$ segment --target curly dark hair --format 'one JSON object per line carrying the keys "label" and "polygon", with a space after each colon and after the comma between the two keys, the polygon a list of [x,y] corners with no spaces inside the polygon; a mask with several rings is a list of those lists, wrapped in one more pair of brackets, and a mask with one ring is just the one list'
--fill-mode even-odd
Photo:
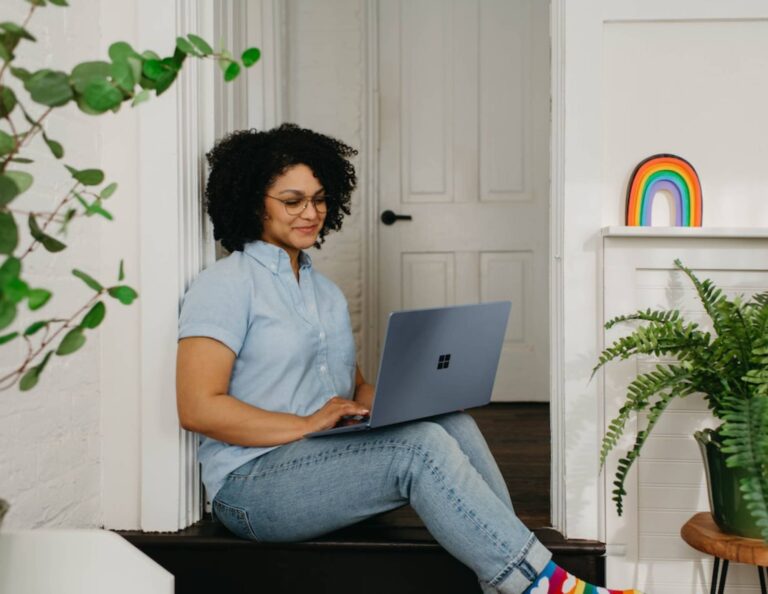
{"label": "curly dark hair", "polygon": [[331,137],[286,123],[269,131],[247,130],[237,131],[221,139],[207,155],[210,171],[205,193],[207,211],[213,224],[214,236],[229,251],[242,251],[245,243],[260,239],[263,231],[262,221],[266,191],[276,178],[292,166],[302,164],[308,166],[320,182],[329,197],[327,215],[315,246],[319,248],[328,232],[341,229],[343,216],[350,214],[350,199],[357,182],[355,171],[349,159],[357,154],[357,150]]}

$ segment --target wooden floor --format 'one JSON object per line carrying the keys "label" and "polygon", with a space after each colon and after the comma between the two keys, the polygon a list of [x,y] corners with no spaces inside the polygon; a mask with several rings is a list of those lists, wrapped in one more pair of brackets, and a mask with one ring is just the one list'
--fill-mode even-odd
{"label": "wooden floor", "polygon": [[[505,479],[517,514],[529,529],[550,527],[550,428],[549,407],[548,403],[493,403],[487,406],[469,411],[483,433]],[[367,529],[379,527],[415,528],[424,526],[410,506],[402,508],[368,520],[363,524]]]}

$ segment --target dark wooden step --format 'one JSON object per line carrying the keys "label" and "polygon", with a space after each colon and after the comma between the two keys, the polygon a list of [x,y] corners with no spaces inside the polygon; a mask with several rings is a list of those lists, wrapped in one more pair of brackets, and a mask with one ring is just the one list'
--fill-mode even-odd
{"label": "dark wooden step", "polygon": [[[301,592],[344,594],[401,594],[414,593],[467,594],[480,592],[475,576],[469,569],[448,554],[431,536],[413,510],[407,506],[308,542],[281,544],[256,543],[235,538],[219,523],[208,519],[178,533],[153,534],[137,532],[119,533],[175,575],[178,594],[252,594],[262,592],[293,594]],[[566,540],[550,526],[550,458],[549,409],[547,404],[494,404],[471,412],[483,432],[507,482],[517,513],[522,520],[554,554],[555,561],[578,576],[598,584],[604,583],[604,544],[592,541]]]}
{"label": "dark wooden step", "polygon": [[[308,542],[281,544],[256,543],[234,537],[218,522],[207,520],[178,533],[158,534],[135,532],[119,533],[175,575],[177,594],[252,594],[262,592],[293,594],[307,592],[342,594],[371,594],[414,593],[467,594],[480,592],[474,573],[447,553],[423,527],[391,527],[363,523]],[[604,545],[593,541],[566,540],[555,530],[542,528],[535,530],[537,536],[554,554],[555,561],[575,574],[599,584],[604,582]]]}

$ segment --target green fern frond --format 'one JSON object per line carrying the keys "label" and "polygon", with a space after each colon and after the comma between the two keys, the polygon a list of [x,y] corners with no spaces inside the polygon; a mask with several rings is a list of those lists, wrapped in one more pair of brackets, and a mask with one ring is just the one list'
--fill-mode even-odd
{"label": "green fern frond", "polygon": [[626,456],[619,461],[616,479],[613,484],[616,487],[612,493],[612,499],[616,504],[617,512],[620,517],[623,513],[623,499],[626,494],[624,485],[634,461],[639,457],[641,449],[663,412],[674,398],[687,396],[692,392],[688,386],[678,385],[666,393],[662,393],[657,401],[650,407],[645,428],[638,431],[633,447],[628,452]]}
{"label": "green fern frond", "polygon": [[[654,371],[639,375],[628,386],[626,400],[619,413],[610,423],[602,442],[600,454],[600,466],[603,466],[608,455],[617,444],[623,433],[628,419],[631,413],[644,411],[649,406],[651,397],[670,389],[672,396],[684,396],[695,391],[690,387],[681,386],[692,377],[690,371],[678,365],[658,365]],[[665,394],[661,394],[662,399]]]}
{"label": "green fern frond", "polygon": [[[604,365],[610,361],[617,359],[626,359],[638,354],[652,355],[658,357],[669,355],[675,355],[681,360],[695,360],[701,363],[708,357],[707,352],[711,342],[711,336],[707,333],[701,331],[696,323],[684,323],[675,316],[665,323],[654,321],[648,325],[636,329],[629,335],[619,338],[610,346],[603,350],[599,356],[597,365],[593,368],[591,378]],[[637,313],[630,316],[625,316],[623,320],[640,319]],[[640,312],[645,316],[646,312]]]}
{"label": "green fern frond", "polygon": [[674,262],[676,267],[686,274],[693,284],[702,303],[707,313],[711,319],[716,332],[720,335],[724,329],[720,314],[717,309],[717,305],[726,300],[719,288],[715,287],[713,283],[708,279],[701,281],[696,277],[692,270],[684,266],[678,258]]}

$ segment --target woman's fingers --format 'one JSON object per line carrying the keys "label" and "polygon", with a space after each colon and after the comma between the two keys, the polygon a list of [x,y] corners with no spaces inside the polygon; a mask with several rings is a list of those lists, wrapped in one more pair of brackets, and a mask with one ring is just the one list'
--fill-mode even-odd
{"label": "woman's fingers", "polygon": [[354,401],[336,396],[329,400],[315,413],[312,416],[316,422],[316,430],[324,430],[335,426],[345,417],[351,417],[359,415],[365,416],[369,414],[368,410]]}

